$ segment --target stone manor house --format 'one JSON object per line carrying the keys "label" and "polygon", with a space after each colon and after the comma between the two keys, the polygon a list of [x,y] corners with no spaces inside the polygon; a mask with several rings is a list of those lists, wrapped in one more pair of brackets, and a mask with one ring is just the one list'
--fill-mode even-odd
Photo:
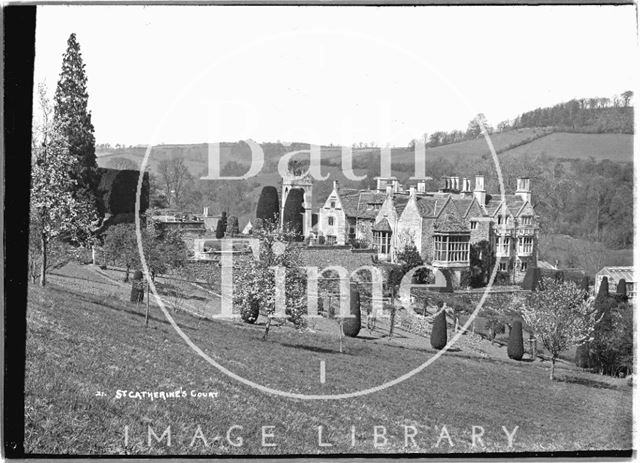
{"label": "stone manor house", "polygon": [[433,192],[426,191],[424,179],[404,190],[396,177],[378,177],[376,190],[341,190],[335,181],[332,191],[318,211],[316,223],[312,208],[312,181],[308,178],[300,180],[283,179],[281,204],[285,203],[288,192],[295,187],[304,190],[303,234],[315,240],[324,237],[325,245],[353,245],[372,249],[379,261],[395,262],[399,251],[412,241],[425,261],[438,268],[448,269],[459,283],[462,272],[470,269],[470,245],[486,240],[489,244],[501,271],[509,274],[517,284],[523,279],[527,268],[537,266],[538,242],[538,219],[531,203],[530,178],[518,178],[515,194],[505,194],[504,202],[499,193],[487,194],[483,176],[476,176],[473,190],[469,178],[444,177],[442,188]]}

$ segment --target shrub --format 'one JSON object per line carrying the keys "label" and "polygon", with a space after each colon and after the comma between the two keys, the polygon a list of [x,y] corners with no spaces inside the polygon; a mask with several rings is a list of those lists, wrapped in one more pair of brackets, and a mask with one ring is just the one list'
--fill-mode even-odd
{"label": "shrub", "polygon": [[249,304],[245,304],[241,306],[240,315],[242,320],[246,323],[253,324],[257,321],[259,314],[259,301],[253,299]]}
{"label": "shrub", "polygon": [[524,354],[524,350],[522,328],[522,322],[519,320],[514,320],[509,338],[507,352],[509,358],[516,360],[521,360]]}
{"label": "shrub", "polygon": [[606,276],[602,278],[598,291],[596,299],[601,300],[605,299],[609,297],[609,284],[608,279]]}
{"label": "shrub", "polygon": [[620,302],[625,302],[628,300],[626,286],[626,280],[621,278],[618,282],[616,292],[616,300]]}
{"label": "shrub", "polygon": [[527,271],[524,278],[522,283],[521,288],[525,290],[532,291],[536,290],[538,286],[541,277],[541,273],[539,268],[534,267],[530,267]]}
{"label": "shrub", "polygon": [[279,199],[277,189],[272,186],[265,186],[262,190],[259,198],[256,210],[256,218],[263,220],[276,222],[279,215]]}
{"label": "shrub", "polygon": [[324,245],[325,243],[325,237],[322,235],[321,234],[318,238],[318,244],[320,245]]}
{"label": "shrub", "polygon": [[238,218],[235,216],[230,216],[228,220],[227,227],[227,232],[229,236],[233,237],[239,234],[239,225]]}
{"label": "shrub", "polygon": [[356,337],[360,331],[361,325],[360,295],[355,285],[351,285],[350,292],[350,313],[353,317],[348,317],[343,320],[342,328],[344,336],[352,337]]}
{"label": "shrub", "polygon": [[430,339],[431,346],[435,349],[440,350],[446,346],[447,342],[447,333],[446,316],[444,310],[441,310],[436,316],[432,328]]}

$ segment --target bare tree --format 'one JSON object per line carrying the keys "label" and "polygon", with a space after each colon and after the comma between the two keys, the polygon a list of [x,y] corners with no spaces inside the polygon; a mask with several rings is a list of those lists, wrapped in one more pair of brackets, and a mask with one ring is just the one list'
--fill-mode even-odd
{"label": "bare tree", "polygon": [[158,172],[160,180],[165,188],[165,193],[167,196],[170,205],[179,205],[184,191],[188,183],[191,179],[191,175],[182,158],[173,158],[160,161],[158,165]]}

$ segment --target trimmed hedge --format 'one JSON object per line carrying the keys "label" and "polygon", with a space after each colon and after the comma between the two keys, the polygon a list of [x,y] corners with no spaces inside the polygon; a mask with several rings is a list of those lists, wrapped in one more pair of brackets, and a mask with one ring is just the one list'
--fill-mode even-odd
{"label": "trimmed hedge", "polygon": [[343,334],[348,337],[357,337],[361,328],[361,318],[360,299],[360,295],[355,285],[351,285],[350,290],[350,314],[354,316],[344,318],[342,325]]}
{"label": "trimmed hedge", "polygon": [[444,311],[440,311],[436,316],[434,320],[431,332],[430,341],[431,345],[434,349],[441,350],[446,346],[447,342],[447,331],[446,316]]}
{"label": "trimmed hedge", "polygon": [[280,211],[279,198],[278,193],[276,188],[272,186],[264,186],[260,195],[256,209],[256,218],[264,220],[273,221],[277,222]]}
{"label": "trimmed hedge", "polygon": [[515,320],[512,325],[512,327],[509,338],[507,350],[508,357],[515,360],[521,360],[524,354],[523,336],[522,329],[522,322],[519,320]]}

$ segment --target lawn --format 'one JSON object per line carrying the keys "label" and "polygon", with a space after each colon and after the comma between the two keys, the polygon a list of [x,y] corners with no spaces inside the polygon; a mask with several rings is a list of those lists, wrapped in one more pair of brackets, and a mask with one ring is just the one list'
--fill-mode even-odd
{"label": "lawn", "polygon": [[[631,448],[631,389],[626,383],[566,368],[559,370],[560,381],[549,382],[547,362],[516,362],[506,358],[467,356],[464,350],[445,354],[423,371],[392,388],[357,398],[325,401],[302,401],[263,393],[227,377],[193,353],[153,305],[149,328],[144,328],[144,314],[126,301],[126,294],[116,286],[88,291],[101,283],[69,277],[52,278],[48,288],[29,287],[25,399],[25,448],[27,453],[110,454],[309,454],[328,453],[545,451]],[[364,329],[359,339],[346,339],[346,353],[339,354],[337,337],[319,333],[299,332],[289,328],[273,328],[268,341],[261,341],[262,328],[197,318],[176,312],[175,320],[192,341],[218,362],[235,373],[269,387],[305,394],[326,394],[356,391],[400,376],[435,354],[425,339],[424,347],[406,348],[368,340]],[[170,391],[185,390],[187,398],[157,399],[117,398],[117,391]],[[147,442],[149,426],[158,436],[171,425],[172,444]],[[374,430],[383,425],[387,442],[384,447],[374,447]],[[483,426],[483,445],[471,446],[473,426]],[[416,430],[415,445],[405,446],[405,425],[411,435]],[[191,391],[217,393],[215,398],[190,397]],[[502,426],[510,432],[518,426],[511,449]],[[320,383],[320,361],[326,363],[326,382]],[[231,446],[225,436],[229,430],[233,444],[242,435],[242,446]],[[318,426],[323,426],[322,441],[333,446],[318,446]],[[451,442],[445,437],[434,447],[440,436],[449,432]],[[266,444],[275,443],[275,447],[261,445],[264,431]],[[196,437],[199,425],[205,440]]]}

